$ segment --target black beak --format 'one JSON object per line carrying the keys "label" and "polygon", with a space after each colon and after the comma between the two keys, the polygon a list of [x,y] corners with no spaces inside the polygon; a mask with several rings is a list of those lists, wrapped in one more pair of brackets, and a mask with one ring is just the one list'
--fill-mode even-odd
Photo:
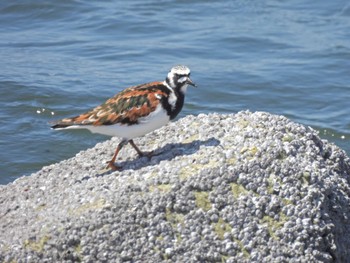
{"label": "black beak", "polygon": [[194,87],[198,87],[197,86],[188,76],[186,83]]}

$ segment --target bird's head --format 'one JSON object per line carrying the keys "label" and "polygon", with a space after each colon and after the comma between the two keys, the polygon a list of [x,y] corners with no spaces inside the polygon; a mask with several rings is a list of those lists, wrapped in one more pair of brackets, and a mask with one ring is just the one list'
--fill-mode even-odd
{"label": "bird's head", "polygon": [[196,87],[195,83],[190,79],[190,69],[186,66],[182,65],[178,65],[171,68],[169,72],[165,81],[168,85],[170,87],[174,89],[177,89],[183,93],[185,93],[187,89],[188,85],[190,85]]}

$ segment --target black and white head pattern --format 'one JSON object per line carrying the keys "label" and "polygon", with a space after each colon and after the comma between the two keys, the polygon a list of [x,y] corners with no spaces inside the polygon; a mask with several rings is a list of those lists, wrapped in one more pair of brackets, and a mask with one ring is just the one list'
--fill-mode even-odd
{"label": "black and white head pattern", "polygon": [[181,65],[177,65],[179,66],[174,66],[169,72],[166,79],[166,83],[172,88],[174,89],[176,88],[180,90],[181,90],[184,94],[186,90],[188,85],[190,85],[195,86],[195,85],[190,78],[190,70],[187,66]]}

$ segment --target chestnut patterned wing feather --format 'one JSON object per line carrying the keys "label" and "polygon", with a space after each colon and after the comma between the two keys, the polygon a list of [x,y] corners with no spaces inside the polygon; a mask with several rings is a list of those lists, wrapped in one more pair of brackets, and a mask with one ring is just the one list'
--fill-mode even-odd
{"label": "chestnut patterned wing feather", "polygon": [[154,111],[160,102],[160,98],[169,96],[163,89],[159,89],[159,86],[164,84],[161,82],[153,82],[151,83],[143,84],[131,87],[124,90],[106,101],[106,102],[90,111],[72,118],[66,118],[59,121],[51,128],[62,128],[74,125],[92,125],[96,126],[105,125],[110,125],[118,123],[123,124],[134,124],[138,122],[138,118],[147,116]]}

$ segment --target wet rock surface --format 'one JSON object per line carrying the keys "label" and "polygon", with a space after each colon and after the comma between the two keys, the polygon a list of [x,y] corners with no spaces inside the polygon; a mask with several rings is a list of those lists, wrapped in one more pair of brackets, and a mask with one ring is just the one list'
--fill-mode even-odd
{"label": "wet rock surface", "polygon": [[246,262],[349,262],[350,252],[350,168],[349,159],[343,150],[319,138],[316,131],[291,121],[284,117],[261,112],[252,113],[247,111],[229,115],[214,114],[185,117],[141,138],[135,139],[135,143],[143,150],[155,150],[156,155],[149,159],[145,157],[139,158],[130,145],[123,149],[117,161],[124,169],[113,172],[105,170],[106,163],[110,158],[120,140],[116,138],[97,144],[94,148],[78,153],[75,157],[46,167],[31,176],[21,178],[10,184],[0,187],[0,262]]}

